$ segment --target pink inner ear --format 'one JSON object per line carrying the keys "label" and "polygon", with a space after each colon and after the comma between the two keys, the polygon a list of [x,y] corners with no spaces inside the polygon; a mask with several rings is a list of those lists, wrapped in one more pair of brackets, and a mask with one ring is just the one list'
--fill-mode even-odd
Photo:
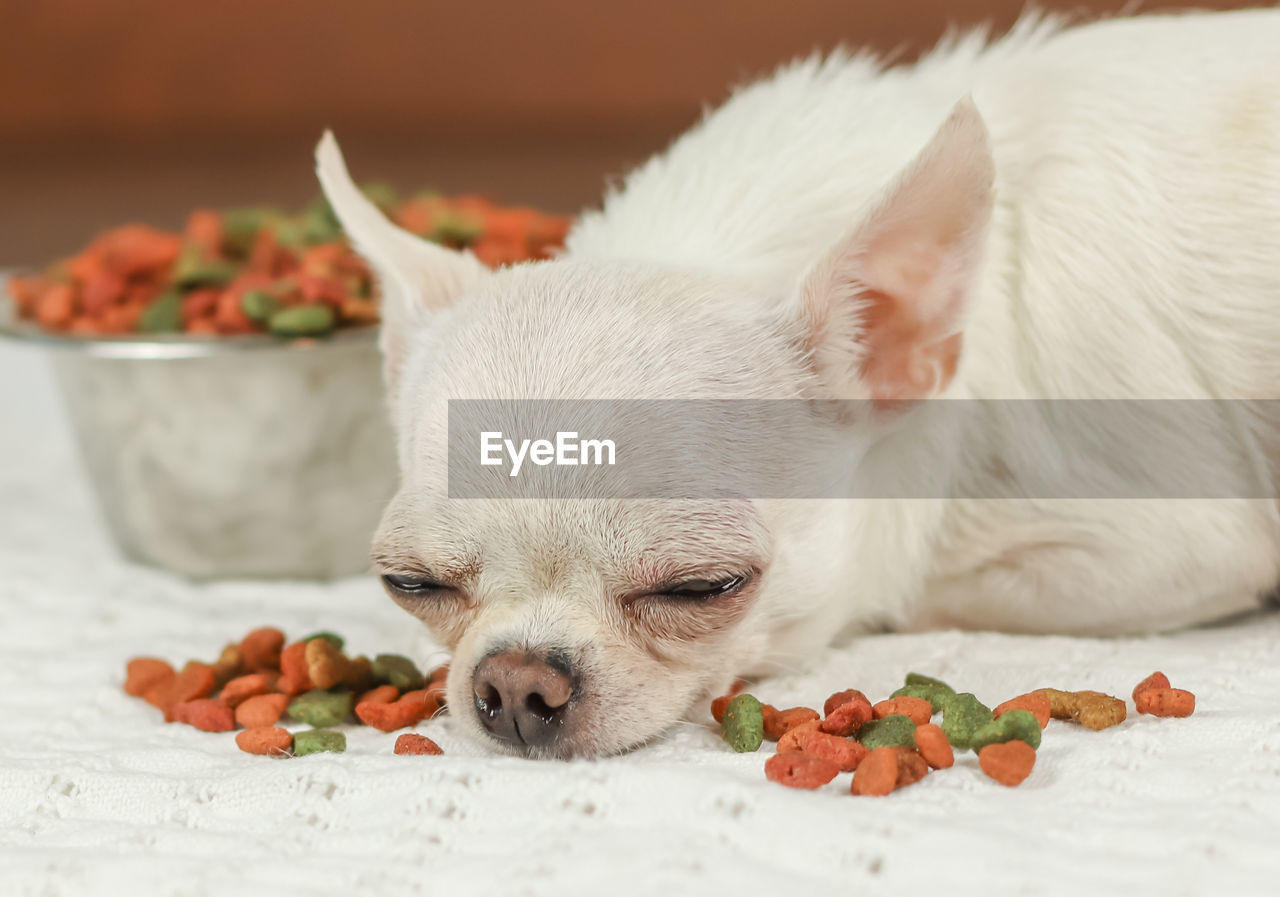
{"label": "pink inner ear", "polygon": [[927,398],[943,391],[954,378],[962,346],[962,334],[939,327],[940,320],[923,320],[910,303],[903,302],[884,292],[870,291],[862,295],[863,342],[866,349],[859,373],[869,389],[875,408],[887,410],[902,404]]}

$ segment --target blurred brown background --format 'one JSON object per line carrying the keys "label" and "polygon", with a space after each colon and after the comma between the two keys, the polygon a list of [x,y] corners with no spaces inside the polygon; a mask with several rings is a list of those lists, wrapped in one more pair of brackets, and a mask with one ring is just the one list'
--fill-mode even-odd
{"label": "blurred brown background", "polygon": [[[162,0],[0,0],[0,266],[39,263],[77,249],[95,230],[129,219],[177,227],[189,208],[250,202],[301,203],[314,192],[309,150],[324,127],[336,129],[358,179],[489,193],[500,199],[570,212],[596,201],[604,183],[660,147],[741,81],[794,56],[837,45],[867,46],[907,61],[952,27],[990,22],[997,31],[1007,28],[1025,5],[1023,0],[495,0],[483,3],[400,0],[220,0],[215,4]],[[1081,17],[1140,8],[1122,0],[1039,3]],[[1247,6],[1217,0],[1151,0],[1145,10]]]}

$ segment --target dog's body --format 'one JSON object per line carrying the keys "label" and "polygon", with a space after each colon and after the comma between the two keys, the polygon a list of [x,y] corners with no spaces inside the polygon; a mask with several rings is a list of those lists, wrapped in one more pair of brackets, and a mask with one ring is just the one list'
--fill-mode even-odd
{"label": "dog's body", "polygon": [[[965,496],[1020,495],[1025,436],[995,414],[972,415],[940,439],[927,413],[903,414],[923,399],[1260,399],[1275,395],[1280,371],[1280,95],[1280,11],[1118,20],[1067,30],[1030,20],[993,46],[968,37],[909,68],[883,71],[866,58],[807,61],[743,90],[575,226],[562,259],[488,275],[466,256],[406,242],[351,190],[334,147],[320,149],[320,176],[343,224],[383,277],[387,365],[405,478],[377,540],[381,572],[426,580],[436,598],[396,595],[456,649],[449,703],[465,707],[486,686],[476,664],[500,649],[554,653],[571,673],[579,722],[545,750],[560,754],[618,750],[653,735],[733,674],[791,664],[850,628],[952,625],[1031,631],[1101,633],[1169,628],[1253,607],[1280,575],[1280,515],[1274,501],[989,501]],[[589,502],[448,502],[443,496],[444,400],[467,398],[868,398],[896,427],[853,426],[849,464],[869,479],[892,482],[905,466],[928,471],[947,500],[763,501],[740,506]],[[1220,410],[1265,477],[1274,483],[1280,459],[1280,421]],[[666,587],[686,579],[725,585],[706,602],[672,601]]]}

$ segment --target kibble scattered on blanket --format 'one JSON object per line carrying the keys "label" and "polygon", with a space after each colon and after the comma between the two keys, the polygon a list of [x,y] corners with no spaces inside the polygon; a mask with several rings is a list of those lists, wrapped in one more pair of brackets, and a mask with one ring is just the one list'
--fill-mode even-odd
{"label": "kibble scattered on blanket", "polygon": [[[180,722],[208,732],[230,732],[240,727],[235,743],[246,753],[278,757],[345,751],[346,735],[331,728],[356,720],[387,732],[416,725],[444,709],[447,664],[424,676],[408,657],[379,653],[372,662],[365,656],[350,657],[343,653],[344,639],[330,632],[319,632],[287,646],[284,632],[271,626],[250,631],[240,642],[227,645],[213,664],[190,660],[179,672],[166,660],[150,657],[133,658],[127,662],[124,690],[162,710],[166,722]],[[396,742],[394,754],[443,754],[438,745],[424,736],[405,734]],[[278,725],[282,718],[312,727],[294,734]]]}
{"label": "kibble scattered on blanket", "polygon": [[[823,705],[823,714],[804,706],[779,710],[740,690],[746,683],[736,682],[733,693],[715,699],[710,707],[727,743],[737,752],[753,752],[761,745],[756,732],[777,743],[777,752],[765,762],[765,778],[789,787],[814,790],[832,781],[841,772],[854,772],[849,791],[855,795],[882,796],[923,779],[930,769],[945,769],[955,765],[955,749],[974,751],[980,768],[990,779],[1007,786],[1016,786],[1032,774],[1044,727],[1053,719],[1073,721],[1097,731],[1122,723],[1126,717],[1125,701],[1099,692],[1041,689],[1012,698],[991,710],[970,693],[959,693],[940,680],[910,672],[903,687],[873,706],[861,691],[850,689],[832,694]],[[1172,688],[1167,677],[1157,671],[1134,688],[1133,698],[1139,712],[1159,716],[1188,716],[1194,711],[1195,699],[1191,692]],[[942,726],[931,723],[932,715],[942,713]]]}

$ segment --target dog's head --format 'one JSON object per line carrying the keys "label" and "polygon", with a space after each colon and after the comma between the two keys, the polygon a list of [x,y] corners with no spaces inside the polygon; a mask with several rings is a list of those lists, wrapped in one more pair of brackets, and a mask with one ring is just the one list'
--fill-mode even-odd
{"label": "dog's head", "polygon": [[472,256],[425,242],[393,226],[354,187],[331,135],[318,148],[319,177],[336,215],[380,279],[384,321],[381,343],[402,479],[375,538],[374,562],[390,595],[454,651],[447,698],[459,725],[503,747],[545,757],[614,753],[656,737],[697,703],[724,690],[738,672],[756,671],[822,644],[851,615],[839,603],[858,600],[839,557],[850,530],[826,503],[775,501],[449,499],[447,485],[448,399],[762,399],[857,398],[884,410],[945,389],[959,360],[959,320],[978,262],[991,203],[992,171],[985,130],[973,106],[965,102],[858,226],[818,257],[789,298],[733,276],[573,256],[489,272]]}

